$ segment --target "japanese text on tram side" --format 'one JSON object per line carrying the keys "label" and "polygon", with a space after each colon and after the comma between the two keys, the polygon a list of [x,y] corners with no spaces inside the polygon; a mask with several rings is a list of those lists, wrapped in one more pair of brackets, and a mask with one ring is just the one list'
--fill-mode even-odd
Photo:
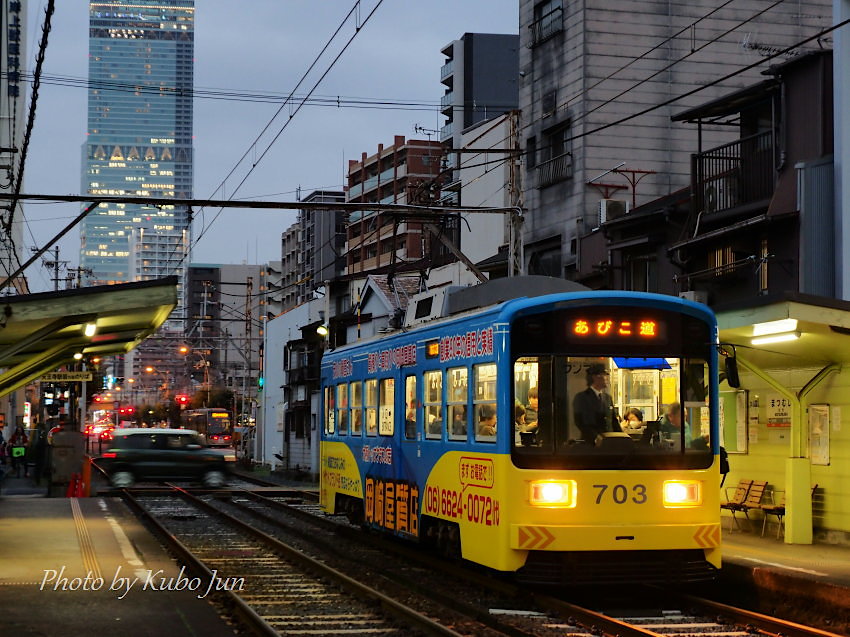
{"label": "japanese text on tram side", "polygon": [[392,465],[392,447],[371,447],[368,445],[364,445],[362,452],[362,458],[364,462],[383,464]]}
{"label": "japanese text on tram side", "polygon": [[459,464],[459,478],[464,490],[469,486],[477,486],[487,488],[493,488],[494,467],[492,460],[487,458],[461,457]]}
{"label": "japanese text on tram side", "polygon": [[122,576],[122,566],[118,566],[110,582],[102,577],[94,576],[90,570],[85,577],[65,577],[66,568],[63,564],[59,570],[45,568],[43,579],[39,586],[39,590],[68,591],[98,591],[103,590],[116,591],[118,599],[123,599],[131,590],[174,591],[186,590],[199,593],[195,597],[202,599],[208,596],[210,592],[221,591],[243,591],[245,584],[244,577],[219,578],[217,569],[211,569],[212,576],[207,582],[206,578],[185,576],[185,567],[182,567],[176,577],[166,575],[162,569],[156,570],[146,569],[141,576],[138,570],[132,571],[133,575]]}
{"label": "japanese text on tram side", "polygon": [[346,358],[333,362],[333,378],[343,378],[353,376],[353,366],[351,358]]}
{"label": "japanese text on tram side", "polygon": [[416,345],[410,344],[392,349],[369,353],[367,359],[367,368],[369,373],[373,373],[379,371],[388,371],[392,369],[416,364],[417,356]]}
{"label": "japanese text on tram side", "polygon": [[414,536],[418,536],[419,532],[418,514],[419,508],[419,489],[417,485],[403,480],[394,480],[370,477],[366,477],[365,486],[365,519],[367,523]]}
{"label": "japanese text on tram side", "polygon": [[425,496],[425,512],[453,519],[460,520],[464,519],[468,522],[490,526],[498,526],[500,522],[500,501],[492,497],[471,492],[466,495],[461,491],[433,486],[427,486]]}
{"label": "japanese text on tram side", "polygon": [[444,337],[440,340],[439,349],[441,363],[458,358],[468,358],[493,354],[493,328],[489,327],[481,330],[473,331],[458,335]]}

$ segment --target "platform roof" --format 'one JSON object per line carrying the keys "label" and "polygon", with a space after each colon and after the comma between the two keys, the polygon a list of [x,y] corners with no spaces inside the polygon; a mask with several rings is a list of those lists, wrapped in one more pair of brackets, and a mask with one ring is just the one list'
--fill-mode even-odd
{"label": "platform roof", "polygon": [[[5,297],[0,297],[0,370],[0,396],[5,395],[66,363],[74,362],[74,354],[79,352],[86,356],[107,356],[129,352],[163,323],[177,304],[177,277],[172,276],[156,280]],[[84,329],[87,323],[96,323],[96,333],[90,337],[85,336]]]}
{"label": "platform roof", "polygon": [[[718,320],[721,343],[734,345],[738,355],[764,369],[812,368],[821,367],[834,363],[839,364],[850,363],[850,302],[823,297],[801,294],[787,293],[776,297],[766,297],[748,302],[746,306],[725,308],[715,308]],[[796,319],[799,337],[793,340],[753,346],[754,324],[766,323],[783,319]]]}

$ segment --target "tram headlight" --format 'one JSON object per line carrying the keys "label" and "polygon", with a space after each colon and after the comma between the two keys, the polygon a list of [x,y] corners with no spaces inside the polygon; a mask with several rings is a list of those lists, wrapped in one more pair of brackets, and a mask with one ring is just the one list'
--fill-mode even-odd
{"label": "tram headlight", "polygon": [[701,482],[694,480],[668,480],[663,483],[663,503],[665,507],[694,507],[702,504],[701,489]]}
{"label": "tram headlight", "polygon": [[572,508],[576,506],[576,493],[577,485],[575,480],[541,480],[531,482],[530,487],[530,504],[533,506],[567,508]]}

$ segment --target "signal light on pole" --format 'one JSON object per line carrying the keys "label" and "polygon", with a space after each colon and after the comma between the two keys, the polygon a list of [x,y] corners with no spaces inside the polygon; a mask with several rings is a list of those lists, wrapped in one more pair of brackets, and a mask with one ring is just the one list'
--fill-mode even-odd
{"label": "signal light on pole", "polygon": [[185,394],[179,394],[175,396],[175,398],[176,402],[181,405],[186,406],[189,402],[189,396]]}

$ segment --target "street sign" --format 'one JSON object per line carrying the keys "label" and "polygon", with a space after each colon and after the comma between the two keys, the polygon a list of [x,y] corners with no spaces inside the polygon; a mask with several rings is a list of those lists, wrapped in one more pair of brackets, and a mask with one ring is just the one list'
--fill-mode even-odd
{"label": "street sign", "polygon": [[71,372],[56,372],[43,374],[40,381],[47,382],[61,382],[84,381],[90,381],[93,379],[92,372],[88,371],[75,371]]}

